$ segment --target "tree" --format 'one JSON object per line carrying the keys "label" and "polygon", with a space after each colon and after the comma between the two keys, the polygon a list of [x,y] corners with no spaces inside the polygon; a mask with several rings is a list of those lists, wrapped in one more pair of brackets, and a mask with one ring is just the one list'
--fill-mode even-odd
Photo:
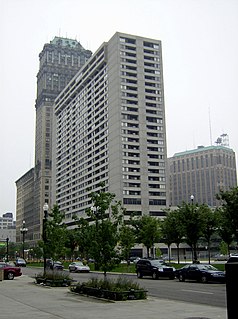
{"label": "tree", "polygon": [[121,250],[121,254],[124,260],[125,259],[126,261],[129,266],[130,260],[129,260],[131,248],[135,245],[135,236],[133,230],[130,226],[124,225],[120,228],[119,246],[120,244]]}
{"label": "tree", "polygon": [[55,260],[65,255],[65,247],[67,236],[66,225],[62,223],[64,216],[64,214],[59,211],[59,207],[55,204],[53,208],[49,213],[49,217],[46,222],[45,225],[46,236],[46,240],[45,244],[42,240],[39,244],[45,251],[46,257],[51,258]]}
{"label": "tree", "polygon": [[143,243],[147,250],[147,257],[151,257],[149,252],[152,247],[154,248],[154,244],[160,240],[161,236],[160,224],[159,220],[154,217],[147,215],[143,215],[142,217],[136,220],[132,219],[131,223],[135,230],[136,238],[137,243]]}
{"label": "tree", "polygon": [[92,192],[90,195],[92,202],[93,206],[89,209],[86,210],[87,216],[88,215],[93,223],[89,228],[92,237],[91,241],[90,254],[95,260],[95,267],[103,270],[105,278],[107,271],[111,270],[117,261],[118,253],[116,248],[118,243],[119,237],[119,229],[118,227],[122,220],[123,213],[124,209],[122,208],[121,203],[115,200],[115,194],[103,191],[103,185],[100,185],[102,189],[98,192]]}
{"label": "tree", "polygon": [[188,203],[184,203],[178,208],[180,219],[181,219],[182,231],[186,239],[187,244],[192,248],[194,262],[197,262],[198,258],[197,257],[197,245],[199,240],[202,236],[204,232],[205,222],[204,224],[204,219],[201,213],[202,209],[198,205],[193,203],[189,204]]}
{"label": "tree", "polygon": [[[176,210],[174,211],[168,210],[166,214],[166,218],[163,220],[161,225],[163,237],[163,241],[167,244],[169,248],[172,243],[175,243],[177,247],[177,255],[178,263],[180,262],[179,253],[179,246],[182,241],[183,235],[183,228],[181,223],[181,219],[179,213],[180,212]],[[169,252],[169,261],[170,259],[170,251],[168,248]]]}
{"label": "tree", "polygon": [[218,222],[218,233],[222,240],[226,245],[227,246],[228,254],[230,254],[230,248],[231,244],[233,241],[233,233],[231,225],[229,219],[224,213],[222,208],[218,208],[216,211],[217,218]]}
{"label": "tree", "polygon": [[200,207],[204,222],[204,227],[203,236],[206,240],[208,245],[208,255],[209,263],[210,265],[211,253],[211,241],[212,235],[216,232],[218,225],[218,218],[216,212],[208,207],[207,205],[201,205]]}
{"label": "tree", "polygon": [[88,259],[90,255],[90,250],[92,250],[92,245],[95,244],[94,240],[95,238],[94,233],[94,229],[93,225],[90,225],[88,220],[84,218],[79,218],[81,219],[76,219],[76,222],[78,227],[74,229],[74,235],[75,245],[77,246],[79,255],[83,258]]}
{"label": "tree", "polygon": [[161,226],[162,236],[162,240],[166,245],[167,243],[168,249],[168,255],[169,261],[170,263],[170,257],[171,259],[170,252],[170,247],[174,241],[173,233],[174,229],[174,222],[172,218],[170,218],[171,216],[170,212],[169,214],[168,212],[166,218],[162,221]]}
{"label": "tree", "polygon": [[223,223],[223,227],[225,227],[227,231],[232,233],[232,234],[238,243],[238,187],[235,187],[230,189],[230,191],[222,191],[217,195],[217,199],[221,201],[221,210],[223,215],[222,219]]}

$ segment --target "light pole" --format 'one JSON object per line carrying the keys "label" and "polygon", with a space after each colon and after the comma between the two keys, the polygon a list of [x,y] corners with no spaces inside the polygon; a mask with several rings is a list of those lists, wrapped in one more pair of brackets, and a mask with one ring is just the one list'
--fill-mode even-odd
{"label": "light pole", "polygon": [[7,236],[6,241],[6,262],[10,261],[8,260],[9,258],[8,259],[9,253],[9,239]]}
{"label": "light pole", "polygon": [[[197,249],[195,244],[193,248],[194,252],[193,250],[194,254],[193,258],[194,256],[193,260],[194,258],[193,262],[196,263],[197,263]],[[194,213],[194,196],[192,193],[190,197],[191,200],[192,214]]]}
{"label": "light pole", "polygon": [[47,241],[46,230],[46,224],[48,216],[48,211],[49,207],[47,203],[45,203],[43,207],[44,216],[43,221],[43,232],[42,236],[43,240],[43,250],[44,266],[44,273],[45,275],[46,267],[46,248],[45,246]]}
{"label": "light pole", "polygon": [[25,259],[24,257],[25,243],[25,234],[28,232],[28,228],[25,227],[25,220],[23,220],[22,223],[22,228],[20,228],[20,231],[22,235],[22,242],[23,246],[22,247],[22,258]]}

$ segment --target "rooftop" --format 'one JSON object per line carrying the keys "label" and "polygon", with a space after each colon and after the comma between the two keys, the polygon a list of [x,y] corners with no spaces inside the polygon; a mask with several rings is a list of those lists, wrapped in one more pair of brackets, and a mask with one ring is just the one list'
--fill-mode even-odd
{"label": "rooftop", "polygon": [[50,44],[61,45],[59,46],[67,47],[76,48],[77,46],[81,46],[80,42],[78,42],[78,41],[74,39],[73,41],[73,39],[58,37],[56,35],[52,41],[50,41]]}
{"label": "rooftop", "polygon": [[220,145],[216,146],[212,145],[214,146],[198,146],[197,149],[194,149],[181,152],[175,153],[173,157],[185,156],[190,154],[199,153],[207,151],[218,150],[232,151],[233,153],[233,150],[228,147],[222,146]]}

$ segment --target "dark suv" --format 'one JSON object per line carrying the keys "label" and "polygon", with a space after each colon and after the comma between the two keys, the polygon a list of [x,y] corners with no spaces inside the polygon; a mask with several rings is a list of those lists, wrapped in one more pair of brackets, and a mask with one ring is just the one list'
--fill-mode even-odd
{"label": "dark suv", "polygon": [[175,277],[175,268],[173,267],[168,266],[164,263],[160,261],[155,259],[151,260],[147,259],[140,259],[136,264],[136,270],[137,276],[138,278],[142,278],[144,276],[152,276],[153,279],[157,279],[160,277],[167,277],[170,279],[174,279]]}
{"label": "dark suv", "polygon": [[234,254],[232,255],[228,258],[227,263],[229,263],[238,262],[238,254]]}

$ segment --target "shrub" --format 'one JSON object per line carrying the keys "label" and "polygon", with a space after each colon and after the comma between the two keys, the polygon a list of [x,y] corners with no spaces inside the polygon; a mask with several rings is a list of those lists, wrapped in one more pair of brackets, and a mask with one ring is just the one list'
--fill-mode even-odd
{"label": "shrub", "polygon": [[64,271],[58,270],[46,270],[45,273],[43,272],[36,274],[35,278],[42,278],[52,280],[59,280],[63,279],[68,280],[72,280],[72,278],[69,274],[69,273]]}
{"label": "shrub", "polygon": [[145,289],[140,287],[138,283],[134,282],[131,280],[124,277],[118,277],[118,280],[92,278],[87,282],[81,283],[77,283],[76,285],[69,287],[72,292],[80,293],[113,300],[117,300],[140,299],[146,299],[147,293]]}
{"label": "shrub", "polygon": [[36,274],[35,277],[36,283],[54,287],[62,287],[69,286],[73,280],[69,275],[67,272],[56,270],[47,270],[44,274],[44,272]]}

